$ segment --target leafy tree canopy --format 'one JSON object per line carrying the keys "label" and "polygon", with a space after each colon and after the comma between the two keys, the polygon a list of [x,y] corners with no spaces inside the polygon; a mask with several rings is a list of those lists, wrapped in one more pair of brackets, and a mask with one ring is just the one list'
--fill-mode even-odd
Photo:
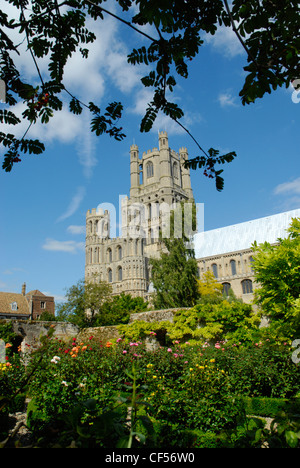
{"label": "leafy tree canopy", "polygon": [[259,245],[253,244],[254,256],[253,267],[256,281],[258,282],[260,287],[255,291],[256,297],[256,301],[261,307],[263,312],[271,318],[271,326],[276,327],[281,330],[282,336],[285,332],[289,337],[294,336],[298,339],[300,328],[300,219],[294,218],[288,230],[288,238],[280,239],[277,245],[272,245],[267,242]]}
{"label": "leafy tree canopy", "polygon": [[111,296],[112,289],[110,284],[102,281],[98,282],[93,280],[91,281],[80,280],[77,284],[70,287],[66,292],[66,302],[59,304],[57,308],[56,315],[57,319],[64,321],[68,321],[75,324],[80,327],[92,326],[95,316],[100,310],[104,302],[108,300]]}
{"label": "leafy tree canopy", "polygon": [[66,293],[66,301],[58,305],[56,313],[56,320],[67,321],[75,324],[81,328],[95,326],[107,326],[116,325],[128,322],[131,313],[145,311],[149,303],[140,297],[133,297],[129,294],[121,293],[120,295],[112,296],[112,289],[109,283],[96,281],[96,278],[91,281],[87,282],[80,280],[77,284],[70,287]]}
{"label": "leafy tree canopy", "polygon": [[223,300],[222,289],[223,291],[223,285],[217,281],[214,275],[211,271],[206,271],[202,276],[202,278],[198,280],[198,287],[199,291],[202,301],[209,302],[217,302]]}
{"label": "leafy tree canopy", "polygon": [[112,299],[105,302],[99,311],[99,312],[95,318],[94,326],[109,326],[123,324],[128,323],[131,313],[146,311],[148,307],[148,302],[141,297],[133,297],[129,294],[122,293],[119,295],[113,296]]}
{"label": "leafy tree canopy", "polygon": [[[122,140],[125,135],[119,122],[123,108],[122,103],[113,101],[102,110],[93,102],[83,103],[66,88],[64,82],[64,69],[72,54],[79,50],[84,58],[88,58],[88,45],[97,39],[95,34],[86,28],[87,18],[99,21],[110,15],[144,38],[144,44],[133,49],[128,58],[128,62],[134,65],[144,64],[150,72],[142,78],[143,86],[153,88],[153,97],[141,122],[141,131],[146,132],[150,130],[159,112],[163,112],[187,131],[196,143],[201,153],[187,163],[192,169],[203,168],[205,175],[215,180],[217,190],[223,190],[222,168],[217,170],[215,166],[232,161],[237,154],[233,151],[221,156],[218,150],[211,148],[206,151],[181,123],[184,112],[177,104],[168,100],[166,92],[173,92],[177,77],[187,78],[189,71],[188,64],[197,57],[206,34],[214,34],[221,27],[231,28],[244,49],[247,62],[244,67],[246,77],[240,96],[243,104],[250,104],[278,87],[287,86],[299,76],[298,58],[300,46],[299,32],[300,16],[297,0],[233,0],[229,6],[228,0],[114,0],[113,5],[117,13],[113,13],[103,0],[6,0],[17,8],[17,16],[12,18],[0,11],[0,79],[4,80],[7,91],[7,103],[11,107],[0,111],[0,121],[14,126],[22,119],[28,120],[28,128],[23,137],[18,138],[12,133],[0,132],[0,141],[7,150],[4,157],[3,170],[10,171],[15,163],[20,162],[22,153],[39,154],[45,150],[43,142],[26,138],[28,131],[38,120],[45,124],[63,107],[62,95],[68,94],[70,112],[80,115],[84,106],[91,112],[91,130],[98,135],[108,134],[117,140]],[[32,63],[40,82],[39,87],[25,80],[15,64],[20,45],[24,40],[27,45],[27,52],[32,58]],[[48,77],[43,77],[38,65],[39,59],[48,58]],[[17,116],[13,106],[23,101],[26,107],[21,116]],[[146,24],[151,26],[149,35],[143,28]],[[16,41],[16,30],[20,35]]]}

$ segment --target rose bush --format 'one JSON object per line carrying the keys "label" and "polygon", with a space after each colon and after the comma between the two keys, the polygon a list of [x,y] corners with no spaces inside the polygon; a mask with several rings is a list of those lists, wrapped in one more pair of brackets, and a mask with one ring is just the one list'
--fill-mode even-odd
{"label": "rose bush", "polygon": [[[264,396],[295,397],[299,389],[299,369],[291,359],[291,346],[269,341],[254,343],[250,346],[218,342],[213,345],[205,344],[194,346],[176,340],[168,347],[160,347],[154,351],[146,351],[144,342],[137,340],[129,341],[121,339],[103,343],[92,337],[85,343],[74,340],[68,344],[62,343],[58,340],[50,340],[42,355],[37,351],[30,364],[33,368],[39,359],[39,370],[33,375],[30,385],[29,392],[41,425],[47,424],[59,415],[63,416],[88,400],[93,399],[98,416],[103,415],[108,409],[112,411],[127,402],[132,383],[130,377],[133,364],[136,372],[137,398],[145,402],[141,414],[150,416],[152,422],[160,426],[176,426],[178,430],[196,430],[217,432],[234,429],[243,412],[241,396]],[[81,414],[81,422],[94,421],[87,410]],[[123,424],[126,419],[125,409],[123,413]]]}

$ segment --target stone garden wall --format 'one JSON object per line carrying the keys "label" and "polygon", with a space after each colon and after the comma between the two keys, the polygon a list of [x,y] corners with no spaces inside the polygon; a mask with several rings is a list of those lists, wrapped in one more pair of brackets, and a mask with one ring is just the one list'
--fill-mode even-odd
{"label": "stone garden wall", "polygon": [[[80,331],[78,327],[68,322],[52,322],[12,320],[14,332],[20,336],[21,351],[24,352],[39,346],[41,337],[47,334],[50,328],[54,328],[54,337],[66,341],[71,338],[76,337],[80,340],[85,340],[93,336],[104,342],[118,338],[119,334],[116,326],[97,327],[87,328]],[[171,309],[151,311],[131,314],[129,323],[138,320],[149,322],[160,321],[168,321],[172,322],[174,314],[177,310],[184,310],[181,308]]]}

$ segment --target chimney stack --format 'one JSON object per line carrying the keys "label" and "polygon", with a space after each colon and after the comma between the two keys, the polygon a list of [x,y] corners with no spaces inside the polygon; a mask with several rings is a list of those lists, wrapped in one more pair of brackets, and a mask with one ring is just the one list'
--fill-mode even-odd
{"label": "chimney stack", "polygon": [[22,295],[25,296],[26,292],[26,283],[23,283],[22,288]]}

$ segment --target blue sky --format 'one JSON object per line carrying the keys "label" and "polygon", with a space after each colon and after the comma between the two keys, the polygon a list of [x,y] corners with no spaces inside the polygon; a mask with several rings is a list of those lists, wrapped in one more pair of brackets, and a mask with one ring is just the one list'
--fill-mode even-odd
{"label": "blue sky", "polygon": [[[118,211],[119,195],[129,195],[130,182],[129,165],[129,147],[136,142],[141,152],[158,146],[158,130],[167,130],[171,148],[178,151],[181,146],[187,147],[190,157],[200,155],[197,146],[177,125],[160,115],[152,131],[147,134],[139,133],[140,120],[151,96],[139,81],[146,69],[127,65],[126,57],[133,46],[148,45],[142,39],[111,18],[107,18],[103,24],[92,25],[101,38],[90,47],[90,58],[86,61],[75,55],[65,71],[66,87],[84,102],[93,101],[103,108],[112,100],[121,100],[125,107],[122,123],[126,138],[121,142],[116,142],[107,136],[96,137],[89,131],[89,116],[85,114],[79,117],[68,113],[67,107],[47,125],[38,124],[30,130],[29,137],[42,139],[46,145],[46,152],[39,156],[27,156],[8,173],[0,170],[0,291],[20,292],[23,281],[27,283],[27,290],[38,289],[60,301],[69,287],[84,277],[85,214],[87,210],[96,207],[101,203],[113,203]],[[183,122],[206,150],[212,146],[222,152],[236,151],[237,159],[224,167],[225,186],[223,192],[217,192],[213,181],[204,177],[200,170],[190,172],[195,201],[204,204],[204,229],[208,230],[278,213],[300,207],[299,117],[300,103],[292,99],[292,89],[280,89],[249,106],[242,106],[238,95],[245,76],[242,67],[247,63],[244,52],[234,35],[224,28],[215,37],[207,37],[197,59],[190,64],[190,71],[188,80],[179,79],[173,98],[183,108],[185,115]],[[19,59],[22,74],[30,79],[36,79],[34,68],[29,55],[24,53]],[[47,60],[39,60],[39,67],[46,78]],[[25,127],[22,123],[14,132],[21,135]],[[23,104],[19,104],[14,111],[21,113]],[[0,109],[7,108],[5,104],[0,104]],[[4,151],[0,147],[0,158]]]}

